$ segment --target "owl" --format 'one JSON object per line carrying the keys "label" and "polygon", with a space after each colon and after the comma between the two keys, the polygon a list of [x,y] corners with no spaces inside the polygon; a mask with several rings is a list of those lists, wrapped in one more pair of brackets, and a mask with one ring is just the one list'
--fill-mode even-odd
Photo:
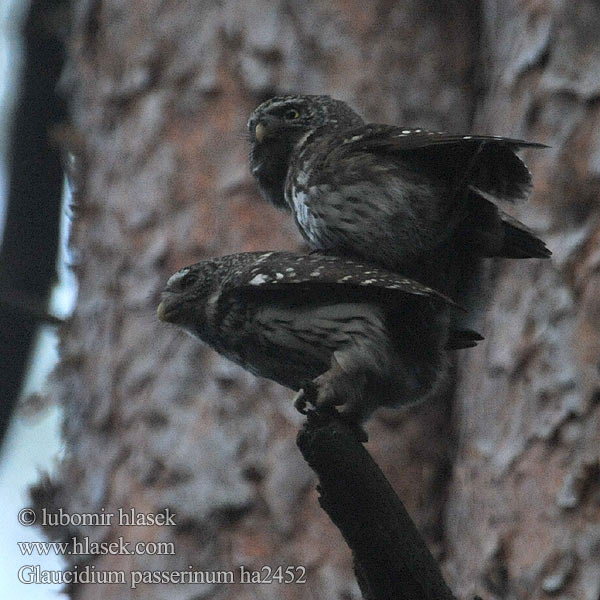
{"label": "owl", "polygon": [[356,423],[363,422],[379,406],[397,406],[424,400],[432,395],[444,380],[447,371],[448,351],[472,346],[482,337],[472,331],[457,331],[449,328],[447,310],[454,302],[435,290],[402,276],[354,259],[316,253],[305,255],[286,252],[251,252],[231,255],[203,261],[180,270],[168,280],[158,311],[158,319],[179,326],[237,364],[255,374],[297,391],[296,407],[303,410],[307,403],[321,409],[338,407],[345,417]]}
{"label": "owl", "polygon": [[507,214],[496,205],[498,201],[515,202],[526,198],[532,189],[530,172],[515,152],[524,148],[542,148],[541,144],[496,136],[457,135],[420,129],[367,123],[345,103],[326,96],[297,95],[276,97],[261,104],[252,114],[248,124],[251,147],[250,166],[264,196],[275,205],[290,211],[302,235],[313,248],[329,253],[358,258],[405,275],[442,292],[463,304],[484,257],[525,258],[547,258],[551,254],[543,242],[522,223]]}

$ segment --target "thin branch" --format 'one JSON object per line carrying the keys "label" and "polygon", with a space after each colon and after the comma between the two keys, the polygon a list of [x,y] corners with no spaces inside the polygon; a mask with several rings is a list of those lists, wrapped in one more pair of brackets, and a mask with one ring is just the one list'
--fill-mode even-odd
{"label": "thin branch", "polygon": [[365,600],[457,600],[443,579],[438,565],[400,500],[375,462],[358,439],[354,430],[338,418],[310,412],[306,423],[297,438],[297,443],[306,461],[319,477],[320,504],[340,531],[352,551],[356,577]]}

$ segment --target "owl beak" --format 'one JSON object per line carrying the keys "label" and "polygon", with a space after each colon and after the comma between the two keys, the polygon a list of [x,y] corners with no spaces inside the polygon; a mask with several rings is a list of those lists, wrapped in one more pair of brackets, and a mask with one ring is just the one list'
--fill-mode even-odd
{"label": "owl beak", "polygon": [[166,306],[164,301],[162,301],[159,305],[157,309],[157,316],[160,321],[166,321]]}
{"label": "owl beak", "polygon": [[157,316],[159,320],[164,322],[171,323],[178,323],[178,314],[179,316],[181,305],[177,302],[173,302],[173,299],[171,299],[170,303],[168,298],[161,301],[157,308]]}
{"label": "owl beak", "polygon": [[267,132],[267,128],[262,122],[258,122],[256,126],[254,132],[256,141],[261,144]]}

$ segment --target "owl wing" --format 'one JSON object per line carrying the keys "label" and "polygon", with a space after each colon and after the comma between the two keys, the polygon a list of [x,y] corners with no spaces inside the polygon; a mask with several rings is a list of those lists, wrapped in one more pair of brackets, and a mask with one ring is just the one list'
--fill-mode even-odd
{"label": "owl wing", "polygon": [[[413,323],[431,318],[444,306],[461,307],[448,297],[427,286],[398,274],[355,260],[313,252],[309,256],[283,252],[267,252],[263,253],[252,253],[249,261],[242,270],[232,271],[223,285],[222,301],[228,302],[232,297],[265,305],[271,303],[296,307],[319,304],[358,302],[372,302],[385,306],[393,313],[402,321],[408,320]],[[446,347],[451,350],[473,347],[484,338],[474,330],[450,328]],[[427,301],[416,306],[412,302],[408,311],[403,313],[400,309],[409,299]]]}
{"label": "owl wing", "polygon": [[470,187],[485,196],[513,202],[527,197],[532,188],[530,171],[514,152],[524,148],[545,148],[544,144],[497,136],[471,135],[459,135],[414,128],[405,128],[387,125],[371,124],[328,137],[320,149],[323,154],[320,166],[323,172],[340,167],[342,162],[359,157],[368,161],[368,156],[397,160],[410,172],[426,175],[433,181],[442,181],[454,188]]}
{"label": "owl wing", "polygon": [[230,270],[223,282],[223,294],[259,295],[267,299],[269,293],[286,294],[292,301],[307,302],[311,299],[324,303],[333,301],[358,302],[379,298],[383,301],[390,300],[397,303],[401,296],[428,299],[442,305],[457,306],[454,301],[437,291],[416,281],[358,260],[312,252],[309,256],[285,252],[251,253],[252,258],[248,260],[239,268]]}

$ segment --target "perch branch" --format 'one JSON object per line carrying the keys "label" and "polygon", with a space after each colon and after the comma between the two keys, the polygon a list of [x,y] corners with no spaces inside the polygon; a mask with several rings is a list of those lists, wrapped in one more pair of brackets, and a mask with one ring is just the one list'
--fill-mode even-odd
{"label": "perch branch", "polygon": [[343,535],[353,554],[354,568],[361,592],[366,600],[456,600],[443,578],[438,565],[400,500],[377,465],[361,443],[350,426],[334,416],[311,412],[305,425],[298,434],[297,443],[306,461],[319,477],[320,504]]}

